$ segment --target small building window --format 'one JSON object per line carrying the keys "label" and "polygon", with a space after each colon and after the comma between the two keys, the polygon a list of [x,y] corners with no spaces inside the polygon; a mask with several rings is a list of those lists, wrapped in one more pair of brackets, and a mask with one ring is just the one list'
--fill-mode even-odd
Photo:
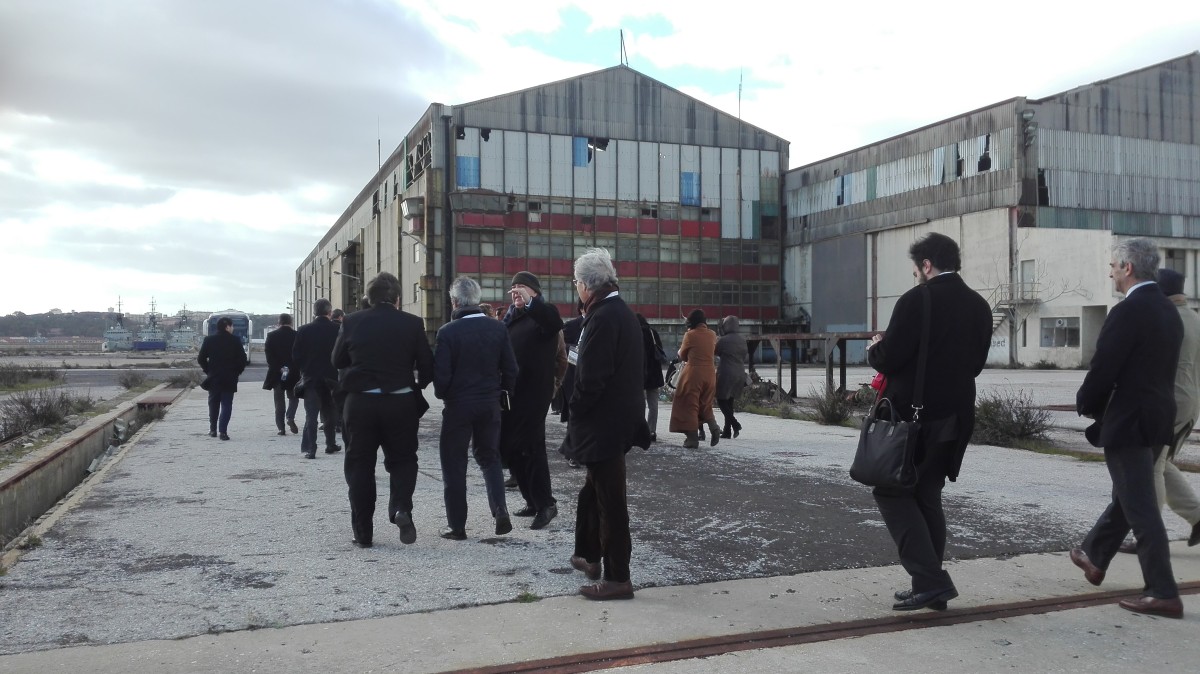
{"label": "small building window", "polygon": [[1080,347],[1079,317],[1063,317],[1061,318],[1041,318],[1041,347]]}

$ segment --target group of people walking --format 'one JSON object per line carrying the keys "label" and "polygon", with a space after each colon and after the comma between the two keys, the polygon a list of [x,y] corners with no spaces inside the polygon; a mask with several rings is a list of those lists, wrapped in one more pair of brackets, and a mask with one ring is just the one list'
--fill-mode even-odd
{"label": "group of people walking", "polygon": [[[388,516],[406,545],[416,540],[412,498],[417,478],[417,423],[429,406],[421,391],[429,385],[444,404],[439,444],[447,525],[442,538],[466,540],[468,449],[483,473],[495,535],[512,531],[512,517],[531,517],[531,529],[545,528],[557,515],[545,449],[545,418],[556,393],[568,433],[560,451],[587,472],[577,500],[572,566],[593,581],[579,590],[591,600],[633,597],[625,454],[634,446],[646,448],[654,441],[664,352],[660,335],[623,302],[611,257],[604,249],[590,249],[573,263],[580,316],[564,324],[556,308],[543,297],[538,277],[526,271],[512,277],[509,308],[498,321],[480,307],[480,285],[466,276],[454,280],[449,289],[453,317],[437,332],[436,349],[431,349],[421,319],[399,309],[400,282],[384,272],[367,285],[368,309],[347,315],[339,329],[326,299],[314,303],[314,320],[296,332],[286,314],[267,342],[269,370],[265,387],[274,389],[278,433],[295,432],[296,398],[305,400],[304,457],[314,457],[318,418],[325,413],[326,452],[336,452],[334,395],[344,395],[345,467],[354,545],[371,547],[376,496],[374,471],[379,448],[390,477]],[[1175,618],[1183,617],[1160,510],[1165,500],[1194,526],[1188,545],[1200,544],[1200,503],[1170,461],[1200,416],[1200,318],[1186,306],[1182,275],[1158,268],[1158,250],[1146,239],[1129,239],[1114,247],[1110,276],[1124,299],[1108,314],[1077,400],[1078,412],[1096,420],[1087,437],[1102,450],[1114,485],[1111,502],[1070,560],[1097,586],[1130,530],[1146,584],[1143,596],[1119,602],[1127,610]],[[974,427],[976,380],[986,363],[992,331],[990,306],[960,278],[961,258],[956,241],[935,232],[915,242],[909,250],[916,285],[898,299],[886,330],[868,343],[867,361],[887,378],[880,393],[902,419],[920,422],[914,459],[916,484],[905,488],[876,486],[872,493],[912,584],[895,592],[894,610],[944,609],[959,593],[943,564],[948,534],[941,491],[957,478]],[[747,346],[735,316],[723,318],[720,338],[700,310],[694,310],[677,353],[683,368],[673,399],[669,429],[685,436],[684,447],[697,448],[706,429],[712,446],[741,432],[732,404],[746,385]],[[230,406],[246,354],[220,319],[217,334],[206,339],[199,355],[209,392],[210,434],[226,440]],[[525,506],[511,513],[507,507],[502,465],[515,476]],[[715,423],[714,400],[724,414],[723,428]]]}

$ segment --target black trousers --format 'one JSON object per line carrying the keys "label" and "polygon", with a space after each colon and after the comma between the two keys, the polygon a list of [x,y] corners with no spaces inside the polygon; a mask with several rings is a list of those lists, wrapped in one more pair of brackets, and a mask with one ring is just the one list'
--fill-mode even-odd
{"label": "black trousers", "polygon": [[545,441],[545,419],[549,405],[548,400],[534,409],[524,408],[502,414],[501,444],[502,456],[516,481],[521,494],[526,503],[539,511],[557,503],[552,491]]}
{"label": "black trousers", "polygon": [[273,389],[273,394],[275,414],[275,421],[276,425],[279,430],[284,430],[284,425],[285,419],[294,422],[295,415],[297,410],[299,401],[292,388],[277,384]]}
{"label": "black trousers", "polygon": [[742,427],[734,415],[734,398],[721,399],[717,399],[718,406],[721,411],[724,418],[723,430],[727,432],[732,428],[740,431]]}
{"label": "black trousers", "polygon": [[[329,388],[322,383],[313,381],[305,384],[304,393],[305,422],[302,429],[301,442],[301,451],[306,453],[315,452],[319,417],[332,420],[334,408],[332,394]],[[326,447],[336,446],[336,431],[332,422],[326,422],[324,431]]]}
{"label": "black trousers", "polygon": [[213,390],[208,392],[208,399],[210,430],[227,434],[228,424],[231,417],[234,392]]}
{"label": "black trousers", "polygon": [[630,581],[631,538],[627,500],[625,455],[623,453],[614,458],[586,464],[586,478],[578,498],[575,533],[575,554],[592,563],[603,561],[604,579],[617,582]]}
{"label": "black trousers", "polygon": [[1169,543],[1156,498],[1154,486],[1153,466],[1162,447],[1104,447],[1105,460],[1113,483],[1112,500],[1084,540],[1082,548],[1097,567],[1106,570],[1124,538],[1132,530],[1137,542],[1137,553],[1145,585],[1144,594],[1161,599],[1171,599],[1179,596],[1170,561]]}
{"label": "black trousers", "polygon": [[345,450],[344,473],[348,487],[353,532],[358,541],[372,541],[373,519],[376,502],[375,468],[379,449],[383,450],[385,468],[390,475],[389,520],[393,520],[396,512],[412,512],[412,498],[417,476],[417,435],[419,419],[416,397],[413,393],[392,395],[384,394],[350,393],[347,397],[345,419],[351,430],[351,445]]}
{"label": "black trousers", "polygon": [[912,578],[912,592],[919,593],[952,588],[953,583],[949,575],[942,567],[946,542],[946,525],[941,496],[945,484],[949,462],[955,451],[955,442],[929,443],[918,458],[918,482],[913,490],[903,490],[874,487],[873,495],[889,532],[897,547],[901,564]]}
{"label": "black trousers", "polygon": [[472,447],[475,460],[483,474],[490,509],[493,517],[508,514],[503,474],[499,457],[500,409],[498,397],[487,402],[449,403],[444,406],[439,446],[447,521],[450,527],[461,530],[465,527],[468,511],[466,489],[466,474],[468,462],[468,445]]}

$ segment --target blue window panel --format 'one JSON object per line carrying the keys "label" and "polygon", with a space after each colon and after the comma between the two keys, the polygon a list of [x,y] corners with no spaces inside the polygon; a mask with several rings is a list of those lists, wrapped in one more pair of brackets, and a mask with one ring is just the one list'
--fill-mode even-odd
{"label": "blue window panel", "polygon": [[479,157],[459,156],[456,159],[456,168],[457,186],[460,188],[479,188],[481,185],[481,170]]}
{"label": "blue window panel", "polygon": [[680,176],[680,204],[686,206],[700,206],[700,175],[696,172],[681,172]]}
{"label": "blue window panel", "polygon": [[588,155],[588,139],[585,137],[573,137],[573,167],[587,167],[589,158]]}

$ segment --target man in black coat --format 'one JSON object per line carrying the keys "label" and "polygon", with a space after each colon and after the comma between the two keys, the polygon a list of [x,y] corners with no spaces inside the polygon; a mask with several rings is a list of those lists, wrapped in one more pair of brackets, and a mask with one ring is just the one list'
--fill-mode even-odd
{"label": "man in black coat", "polygon": [[336,431],[334,422],[333,395],[338,383],[338,373],[331,361],[332,352],[339,333],[339,326],[331,320],[332,305],[329,300],[322,298],[314,302],[314,320],[297,331],[292,354],[293,362],[302,374],[302,394],[306,418],[302,436],[301,451],[304,458],[315,459],[318,420],[323,417],[326,421],[324,429],[326,454],[336,453],[342,448],[336,444]]}
{"label": "man in black coat", "polygon": [[417,477],[418,426],[420,418],[429,407],[421,392],[432,380],[434,369],[433,357],[422,319],[399,309],[400,283],[394,275],[383,272],[366,285],[371,308],[347,315],[333,350],[333,365],[344,370],[341,384],[347,395],[344,414],[350,444],[345,458],[344,473],[348,485],[354,543],[360,547],[371,547],[373,540],[373,518],[376,502],[375,469],[379,447],[383,450],[385,468],[390,475],[389,520],[398,527],[401,543],[415,543],[416,531],[412,516],[412,498]]}
{"label": "man in black coat", "polygon": [[286,435],[284,423],[285,419],[293,434],[299,431],[294,419],[298,404],[298,400],[294,392],[295,384],[300,375],[292,363],[292,352],[296,336],[296,332],[292,326],[293,320],[291,314],[283,313],[279,316],[279,326],[267,335],[264,347],[268,368],[263,386],[264,390],[273,390],[276,425],[280,436]]}
{"label": "man in black coat", "polygon": [[517,376],[517,366],[505,325],[486,315],[479,306],[480,285],[472,278],[460,277],[452,283],[449,291],[453,312],[451,321],[438,330],[434,355],[434,393],[445,402],[439,444],[448,526],[441,534],[444,539],[466,540],[465,525],[467,516],[466,477],[468,444],[472,446],[476,462],[483,473],[489,505],[494,518],[496,535],[508,534],[512,528],[506,502],[504,481],[499,452],[501,408],[500,401],[501,390],[512,392]]}
{"label": "man in black coat", "polygon": [[625,454],[634,444],[646,449],[650,443],[650,432],[643,414],[644,358],[641,327],[635,315],[618,295],[616,271],[606,249],[589,249],[575,263],[575,286],[586,308],[577,355],[575,383],[570,400],[569,446],[573,458],[587,468],[586,478],[578,499],[574,554],[571,559],[572,566],[598,582],[580,587],[580,593],[588,599],[600,600],[633,598],[630,570],[631,544],[626,488]]}
{"label": "man in black coat", "polygon": [[501,453],[517,482],[527,505],[513,514],[523,517],[533,516],[532,529],[543,529],[557,514],[556,500],[552,493],[545,441],[545,421],[553,393],[558,345],[558,333],[562,330],[563,322],[556,307],[544,300],[537,277],[525,270],[513,276],[510,293],[513,302],[504,317],[519,371],[515,387],[511,394],[512,409],[502,413]]}
{"label": "man in black coat", "polygon": [[1156,246],[1147,239],[1127,239],[1114,246],[1110,275],[1117,291],[1126,297],[1111,309],[1100,331],[1087,375],[1077,394],[1077,412],[1098,420],[1088,431],[1088,439],[1102,448],[1113,484],[1112,500],[1079,548],[1072,549],[1070,557],[1092,585],[1101,585],[1108,566],[1131,528],[1137,540],[1137,552],[1145,584],[1142,596],[1118,602],[1126,610],[1181,619],[1184,611],[1170,563],[1169,544],[1154,490],[1154,464],[1163,447],[1172,443],[1175,412],[1174,381],[1184,329],[1176,307],[1157,287],[1155,277],[1160,258]]}
{"label": "man in black coat", "polygon": [[[912,579],[911,588],[895,592],[894,610],[945,609],[947,601],[959,595],[948,573],[942,568],[946,539],[946,526],[941,496],[947,478],[956,480],[974,425],[976,389],[975,379],[985,366],[992,333],[992,314],[986,301],[960,278],[961,258],[957,243],[943,234],[931,233],[913,244],[909,251],[918,285],[903,294],[897,301],[884,336],[876,335],[868,346],[868,362],[888,379],[882,395],[890,400],[899,416],[910,421],[915,417],[913,406],[923,325],[928,320],[929,330],[927,358],[922,389],[923,407],[919,413],[920,428],[915,462],[918,478],[913,490],[874,487],[873,494],[887,528],[898,548],[901,563]],[[925,292],[930,300],[930,316],[925,315]]]}
{"label": "man in black coat", "polygon": [[217,332],[205,338],[198,355],[198,363],[206,375],[205,385],[208,391],[208,397],[210,428],[209,432],[210,438],[220,436],[220,440],[229,440],[228,425],[231,416],[233,397],[237,390],[238,378],[245,368],[248,359],[240,339],[232,334],[233,322],[230,317],[220,317],[217,322]]}

